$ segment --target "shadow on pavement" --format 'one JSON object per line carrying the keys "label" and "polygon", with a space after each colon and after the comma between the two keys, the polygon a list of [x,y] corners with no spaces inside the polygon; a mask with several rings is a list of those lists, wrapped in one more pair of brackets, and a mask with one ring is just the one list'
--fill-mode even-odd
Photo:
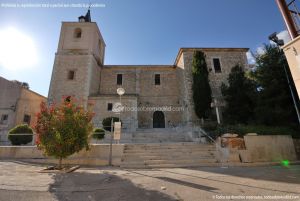
{"label": "shadow on pavement", "polygon": [[[300,165],[293,165],[288,167],[278,166],[253,167],[239,167],[217,168],[207,168],[207,167],[199,169],[198,170],[208,172],[227,175],[253,179],[258,180],[272,181],[276,182],[291,183],[300,184]],[[190,170],[197,170],[197,169],[190,168],[192,169]]]}
{"label": "shadow on pavement", "polygon": [[[166,177],[152,176],[146,173],[142,173],[138,171],[128,170],[127,171],[141,176],[148,177],[165,181],[171,183],[180,185],[197,189],[210,192],[214,192],[219,190],[218,188],[210,187],[211,186],[206,186],[190,182],[185,181],[182,179],[176,179],[168,177]],[[164,171],[163,169],[160,171]]]}
{"label": "shadow on pavement", "polygon": [[128,180],[115,175],[104,173],[98,173],[74,172],[67,174],[58,174],[54,175],[54,183],[50,184],[49,191],[60,201],[100,201],[140,201],[147,201],[149,200],[158,201],[162,200],[167,201],[172,201],[177,200],[168,195],[157,191],[146,189],[141,186],[138,186]]}
{"label": "shadow on pavement", "polygon": [[215,194],[215,191],[219,190],[219,189],[207,186],[201,185],[198,184],[185,181],[172,178],[166,177],[155,177],[155,178],[163,180],[168,182],[177,184],[182,185],[184,186],[193,188],[206,191],[210,192],[214,192]]}
{"label": "shadow on pavement", "polygon": [[248,178],[256,180],[261,180],[277,182],[288,183],[300,184],[300,165],[295,165],[288,168],[279,166],[259,167],[230,167],[226,168],[214,167],[189,168],[183,168],[185,169],[184,173],[181,171],[166,169],[160,170],[163,172],[185,176],[216,182],[233,185],[242,186],[253,188],[276,191],[284,193],[298,193],[293,191],[293,188],[289,191],[285,191],[275,190],[270,186],[264,188],[249,184],[243,184],[237,181],[229,181],[225,179],[219,178],[215,175],[216,176],[207,176],[206,173],[213,173],[220,174],[221,177],[226,175],[244,178]]}

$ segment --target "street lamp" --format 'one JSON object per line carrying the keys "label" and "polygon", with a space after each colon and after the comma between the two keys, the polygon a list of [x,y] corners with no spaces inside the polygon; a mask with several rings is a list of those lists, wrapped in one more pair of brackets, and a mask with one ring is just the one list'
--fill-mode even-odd
{"label": "street lamp", "polygon": [[[119,113],[119,124],[121,124],[121,120],[120,119],[121,115],[121,111],[125,108],[122,105],[121,100],[121,96],[125,94],[125,89],[121,88],[118,88],[117,91],[118,96],[119,94],[120,99],[120,103],[115,103],[113,106],[113,107],[112,111],[116,113]],[[116,130],[114,129],[112,129],[115,125],[114,124],[113,117],[111,121],[111,131],[115,130],[113,131],[115,132],[111,132],[110,148],[109,155],[109,164],[111,167],[112,163],[112,149],[113,135],[115,135]],[[119,138],[120,138],[121,132],[121,130],[119,132]],[[118,144],[119,142],[119,140],[121,139],[118,139]],[[121,129],[121,125],[120,128]]]}
{"label": "street lamp", "polygon": [[118,94],[120,98],[119,113],[119,123],[120,121],[121,112],[124,108],[122,105],[121,99],[122,95],[126,94],[125,93],[125,89],[123,88],[118,88],[117,90],[117,94]]}
{"label": "street lamp", "polygon": [[220,106],[218,101],[217,98],[213,98],[213,102],[211,102],[211,107],[215,107],[217,119],[217,123],[220,124],[221,124],[220,118],[219,107]]}

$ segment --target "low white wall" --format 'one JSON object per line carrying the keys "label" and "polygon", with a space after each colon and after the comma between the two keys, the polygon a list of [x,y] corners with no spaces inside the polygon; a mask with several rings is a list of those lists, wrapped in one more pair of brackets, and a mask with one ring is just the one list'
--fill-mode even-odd
{"label": "low white wall", "polygon": [[[57,163],[57,159],[52,159],[54,158],[44,156],[42,151],[38,150],[37,146],[0,146],[0,159],[18,160],[31,162],[42,163]],[[110,148],[109,144],[100,144],[98,145],[90,145],[90,149],[87,151],[83,150],[78,153],[72,155],[63,161],[64,164],[92,165],[104,166],[109,164],[109,152]],[[112,165],[117,166],[121,165],[121,161],[124,151],[124,144],[114,144],[112,148]]]}
{"label": "low white wall", "polygon": [[279,162],[283,160],[290,160],[292,161],[297,160],[295,149],[292,137],[287,135],[263,135],[259,136],[244,136],[244,138],[246,149],[249,155],[252,162]]}

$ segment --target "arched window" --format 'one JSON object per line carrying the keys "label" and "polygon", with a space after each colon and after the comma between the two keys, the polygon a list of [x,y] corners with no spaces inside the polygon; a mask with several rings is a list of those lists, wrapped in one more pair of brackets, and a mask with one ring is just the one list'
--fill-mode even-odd
{"label": "arched window", "polygon": [[82,32],[82,30],[80,28],[76,28],[74,31],[74,38],[81,38]]}

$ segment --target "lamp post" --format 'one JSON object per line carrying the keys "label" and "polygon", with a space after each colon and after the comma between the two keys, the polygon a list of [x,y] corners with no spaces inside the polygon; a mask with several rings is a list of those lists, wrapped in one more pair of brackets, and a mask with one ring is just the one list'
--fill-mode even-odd
{"label": "lamp post", "polygon": [[[120,103],[118,103],[114,104],[113,108],[113,112],[118,113],[119,113],[119,122],[121,122],[120,118],[121,116],[121,112],[123,109],[121,101],[121,96],[124,95],[125,91],[123,88],[118,88],[117,90],[117,94],[118,94],[120,99]],[[111,138],[110,143],[109,160],[109,165],[112,166],[112,150],[113,136],[115,131],[114,126],[114,122],[112,117],[111,126]],[[118,142],[119,144],[119,139]]]}
{"label": "lamp post", "polygon": [[220,126],[221,123],[220,118],[219,103],[216,98],[214,98],[212,104],[211,102],[211,107],[215,107],[217,119],[217,122]]}
{"label": "lamp post", "polygon": [[124,88],[118,88],[117,91],[118,96],[119,95],[120,100],[120,104],[119,108],[120,106],[119,110],[120,108],[119,115],[119,121],[120,123],[121,112],[123,109],[122,103],[121,100],[122,102],[121,98],[123,94],[124,96],[125,90]]}

